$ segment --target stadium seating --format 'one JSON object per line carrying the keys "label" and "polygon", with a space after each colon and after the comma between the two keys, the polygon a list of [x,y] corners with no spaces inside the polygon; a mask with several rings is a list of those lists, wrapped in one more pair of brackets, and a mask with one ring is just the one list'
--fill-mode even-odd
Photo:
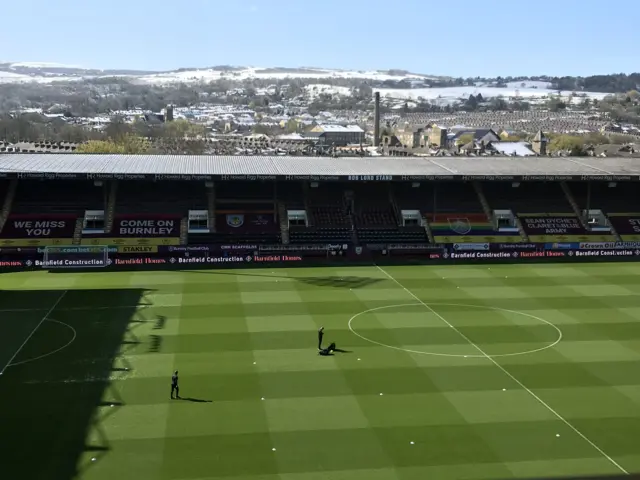
{"label": "stadium seating", "polygon": [[351,226],[351,221],[345,209],[344,192],[344,186],[328,184],[309,189],[308,200],[310,211],[314,226],[323,227]]}
{"label": "stadium seating", "polygon": [[429,243],[424,228],[420,226],[416,227],[374,228],[376,229],[366,228],[358,228],[357,233],[358,238],[361,243],[366,244],[413,244],[418,243],[422,244]]}
{"label": "stadium seating", "polygon": [[483,211],[481,203],[475,190],[471,182],[440,182],[435,184],[434,191],[433,210],[424,213],[453,213],[457,212],[480,213]]}
{"label": "stadium seating", "polygon": [[418,187],[412,187],[412,183],[402,183],[391,186],[393,194],[396,204],[400,210],[418,210],[422,212],[434,212],[434,189],[432,183],[426,183],[422,182]]}
{"label": "stadium seating", "polygon": [[369,185],[358,185],[354,191],[355,199],[355,222],[358,228],[365,227],[377,227],[390,228],[397,227],[398,221],[395,216],[391,202],[389,198],[389,189],[387,185],[383,184],[371,184]]}
{"label": "stadium seating", "polygon": [[17,185],[16,195],[12,207],[12,214],[64,214],[83,215],[86,210],[103,210],[105,205],[104,187],[95,185],[89,181],[70,181],[64,180],[58,181],[20,180]]}
{"label": "stadium seating", "polygon": [[[215,210],[210,213],[215,222],[215,233],[190,233],[187,240],[192,244],[273,244],[281,242],[280,207],[291,210],[307,210],[309,226],[293,225],[289,226],[289,243],[294,244],[340,244],[356,242],[364,244],[408,244],[427,243],[425,228],[418,225],[417,210],[427,221],[435,243],[507,243],[523,241],[523,236],[513,230],[506,232],[498,231],[484,212],[478,195],[470,182],[422,182],[418,185],[408,182],[392,184],[383,182],[321,183],[314,187],[300,182],[257,182],[231,181],[214,183]],[[515,188],[511,182],[483,182],[483,191],[492,210],[510,210],[518,217],[529,240],[542,243],[596,241],[612,241],[616,237],[608,232],[594,232],[584,227],[558,182],[522,182]],[[20,179],[4,236],[14,244],[27,238],[27,221],[37,221],[40,214],[48,222],[64,222],[64,228],[49,224],[54,231],[42,241],[59,238],[68,241],[80,227],[75,220],[89,210],[107,210],[105,198],[110,185],[96,186],[94,182],[69,180],[49,181]],[[211,207],[204,182],[152,181],[119,181],[112,228],[103,238],[121,239],[117,233],[127,226],[119,221],[130,219],[152,222],[176,222],[172,232],[165,240],[156,235],[157,244],[177,244],[180,225],[184,226],[189,210],[207,210]],[[617,182],[615,187],[606,182],[592,182],[589,192],[585,183],[571,182],[569,188],[579,207],[604,210],[623,240],[640,241],[640,215],[625,212],[640,212],[640,194],[632,183]],[[4,200],[9,182],[0,179],[0,199]],[[404,215],[413,226],[402,226],[401,210],[411,210]],[[129,245],[136,245],[132,232]]]}
{"label": "stadium seating", "polygon": [[640,190],[636,184],[625,182],[619,182],[615,183],[615,187],[610,187],[610,182],[593,182],[589,185],[585,182],[572,182],[568,184],[573,196],[581,209],[586,209],[588,206],[590,210],[599,209],[606,213],[615,212],[633,212],[640,211]]}
{"label": "stadium seating", "polygon": [[236,200],[240,199],[247,200],[264,200],[272,202],[275,201],[277,188],[274,182],[252,181],[234,181],[232,182],[218,182],[215,184],[216,198],[218,201],[223,200]]}
{"label": "stadium seating", "polygon": [[[311,226],[307,227],[301,226],[291,226],[289,232],[290,244],[299,244],[347,243],[352,241],[352,223],[345,206],[344,195],[344,186],[332,184],[322,184],[317,187],[309,188],[307,198],[308,212]],[[287,206],[301,205],[289,196]],[[290,190],[289,195],[294,191]]]}
{"label": "stadium seating", "polygon": [[189,210],[207,210],[207,200],[205,187],[202,182],[160,182],[128,181],[119,183],[116,199],[116,214],[141,214],[154,213],[173,214],[186,217]]}
{"label": "stadium seating", "polygon": [[429,243],[424,229],[420,226],[408,227],[399,226],[399,222],[390,199],[390,190],[388,185],[382,184],[357,185],[354,190],[355,198],[355,223],[358,240],[364,244],[418,243]]}
{"label": "stadium seating", "polygon": [[9,181],[0,179],[0,203],[4,202],[6,192],[9,186]]}
{"label": "stadium seating", "polygon": [[342,227],[335,228],[325,227],[309,227],[291,226],[289,232],[291,244],[313,244],[336,243],[342,244],[351,242],[352,237],[350,228]]}
{"label": "stadium seating", "polygon": [[537,213],[541,212],[554,213],[567,213],[572,212],[572,208],[567,199],[559,183],[555,182],[535,182],[529,183],[525,182],[519,183],[517,187],[513,187],[511,182],[485,182],[483,186],[483,191],[491,209],[496,210],[509,210],[520,213]]}
{"label": "stadium seating", "polygon": [[277,232],[257,233],[259,232],[249,233],[243,233],[224,232],[220,233],[195,233],[189,234],[189,243],[193,245],[206,245],[210,244],[215,245],[235,244],[258,245],[272,245],[280,243],[280,236]]}
{"label": "stadium seating", "polygon": [[304,210],[305,208],[303,184],[299,182],[281,182],[277,184],[277,196],[278,200],[284,202],[285,207],[289,210]]}

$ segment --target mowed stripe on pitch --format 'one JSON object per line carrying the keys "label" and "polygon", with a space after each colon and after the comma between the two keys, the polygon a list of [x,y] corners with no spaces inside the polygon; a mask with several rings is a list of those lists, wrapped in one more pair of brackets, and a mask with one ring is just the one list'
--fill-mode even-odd
{"label": "mowed stripe on pitch", "polygon": [[[110,444],[109,453],[82,473],[87,479],[130,478],[133,471],[141,472],[136,478],[220,478],[317,478],[326,476],[352,478],[457,478],[465,471],[472,478],[615,472],[606,461],[545,409],[506,384],[504,376],[482,358],[441,358],[410,354],[368,344],[349,333],[346,322],[353,314],[377,306],[408,302],[404,291],[378,279],[373,268],[278,270],[263,277],[263,270],[216,273],[101,274],[84,276],[85,286],[146,285],[151,306],[139,310],[146,323],[135,330],[141,343],[129,346],[125,356],[134,370],[111,384],[125,404],[100,425]],[[595,265],[569,266],[429,267],[393,268],[393,274],[425,300],[493,306],[532,313],[560,325],[566,337],[557,347],[537,354],[502,358],[500,363],[610,453],[631,470],[640,463],[633,446],[639,432],[636,322],[640,304],[633,295],[638,272],[628,267],[622,277],[617,266]],[[487,347],[514,348],[546,340],[546,331],[531,324],[519,325],[514,318],[479,312],[460,306],[443,306],[437,311]],[[462,346],[424,313],[425,327],[420,327],[416,310],[400,310],[364,322],[367,330],[401,346],[454,349]],[[64,310],[106,304],[105,299],[79,297],[59,310],[71,322],[108,322],[109,313]],[[354,352],[329,358],[315,355],[316,329],[322,324],[328,329],[326,339]],[[32,366],[21,370],[25,381],[65,381],[64,370]],[[182,395],[213,403],[170,402],[167,381],[173,368],[180,368]],[[59,359],[67,376],[74,373],[67,362],[90,363],[96,354],[78,347]],[[157,352],[149,349],[153,336],[163,337]],[[155,329],[158,316],[167,317],[163,328]],[[107,299],[116,308],[119,299]],[[37,274],[30,283],[40,283]]]}

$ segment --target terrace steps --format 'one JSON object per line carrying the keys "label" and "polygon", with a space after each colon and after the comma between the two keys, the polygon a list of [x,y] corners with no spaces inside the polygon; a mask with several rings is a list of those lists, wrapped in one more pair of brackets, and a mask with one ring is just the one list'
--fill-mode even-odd
{"label": "terrace steps", "polygon": [[426,217],[424,215],[422,218],[422,223],[428,239],[431,244],[435,244],[435,238],[431,229],[428,221]]}
{"label": "terrace steps", "polygon": [[516,216],[514,216],[514,220],[520,234],[524,242],[528,243],[530,241],[528,235],[524,229],[524,228],[520,219]]}
{"label": "terrace steps", "polygon": [[10,183],[4,199],[0,213],[0,232],[1,232],[8,217],[11,211],[14,199],[16,194],[18,181],[17,179],[13,179]]}
{"label": "terrace steps", "polygon": [[586,223],[584,218],[583,213],[574,197],[568,184],[564,181],[560,183],[560,184],[563,191],[567,200],[571,206],[574,213],[579,220],[583,228],[589,231],[589,227]]}
{"label": "terrace steps", "polygon": [[79,245],[81,244],[83,228],[84,228],[84,218],[82,217],[78,217],[80,218],[77,218],[74,230],[73,238],[72,243],[74,245]]}
{"label": "terrace steps", "polygon": [[189,220],[186,216],[185,217],[181,219],[180,224],[180,244],[183,245],[187,245],[188,243]]}
{"label": "terrace steps", "polygon": [[105,222],[105,233],[111,233],[113,226],[116,206],[116,202],[118,187],[118,180],[113,180],[110,186],[109,193],[107,201],[107,208]]}
{"label": "terrace steps", "polygon": [[288,245],[290,243],[289,230],[289,224],[288,213],[286,208],[284,202],[278,202],[278,213],[280,225],[281,235],[281,240],[284,245]]}
{"label": "terrace steps", "polygon": [[208,220],[210,233],[216,233],[216,205],[215,186],[212,181],[211,186],[207,186],[207,198],[208,216]]}
{"label": "terrace steps", "polygon": [[476,181],[472,182],[475,191],[482,206],[484,212],[487,217],[489,223],[495,225],[492,209],[491,208],[479,182]]}

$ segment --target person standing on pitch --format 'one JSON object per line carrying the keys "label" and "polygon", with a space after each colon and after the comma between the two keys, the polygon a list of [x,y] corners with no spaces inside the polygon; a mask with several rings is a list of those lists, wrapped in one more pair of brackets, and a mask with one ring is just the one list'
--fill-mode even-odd
{"label": "person standing on pitch", "polygon": [[320,327],[318,331],[318,350],[322,350],[322,343],[324,332],[324,327]]}
{"label": "person standing on pitch", "polygon": [[178,375],[178,371],[175,371],[174,375],[172,376],[171,391],[171,399],[175,398],[174,397],[174,392],[175,390],[177,400],[178,399],[180,399],[179,392]]}

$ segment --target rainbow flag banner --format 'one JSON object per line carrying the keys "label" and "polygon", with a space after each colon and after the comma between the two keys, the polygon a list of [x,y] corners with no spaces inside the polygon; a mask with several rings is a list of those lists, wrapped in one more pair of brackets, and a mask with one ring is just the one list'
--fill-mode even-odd
{"label": "rainbow flag banner", "polygon": [[429,223],[434,239],[438,243],[516,243],[524,241],[519,235],[512,232],[498,232],[488,220],[484,214],[456,214],[437,214],[426,217]]}
{"label": "rainbow flag banner", "polygon": [[515,236],[512,234],[508,235],[484,236],[438,236],[434,235],[434,242],[444,244],[465,243],[520,243],[524,240],[519,236]]}

